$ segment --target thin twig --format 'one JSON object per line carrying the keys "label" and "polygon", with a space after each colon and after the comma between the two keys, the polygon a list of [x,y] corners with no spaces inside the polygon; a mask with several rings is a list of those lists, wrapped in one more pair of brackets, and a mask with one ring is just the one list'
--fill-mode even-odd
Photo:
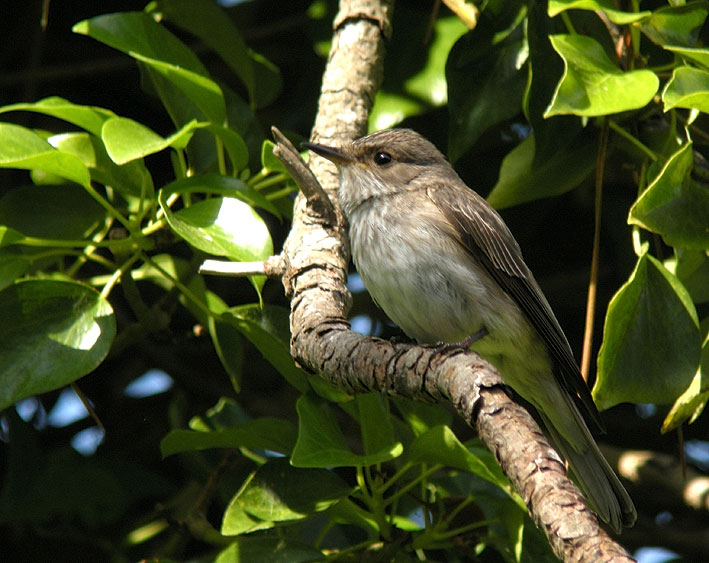
{"label": "thin twig", "polygon": [[594,233],[591,266],[587,300],[582,356],[580,370],[584,380],[588,381],[590,370],[597,299],[598,272],[600,244],[602,201],[602,192],[605,162],[607,151],[607,146],[609,131],[609,119],[605,116],[602,126],[597,159],[595,180],[594,225]]}
{"label": "thin twig", "polygon": [[225,261],[210,259],[203,262],[199,269],[200,274],[216,275],[237,277],[241,277],[257,275],[263,275],[276,278],[282,276],[285,270],[285,266],[281,255],[274,255],[264,261],[244,262],[239,262]]}

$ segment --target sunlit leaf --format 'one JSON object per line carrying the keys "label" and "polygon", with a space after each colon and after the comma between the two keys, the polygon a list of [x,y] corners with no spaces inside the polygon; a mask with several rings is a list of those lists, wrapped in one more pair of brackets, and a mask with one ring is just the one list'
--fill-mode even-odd
{"label": "sunlit leaf", "polygon": [[197,123],[193,121],[189,123],[168,138],[163,138],[144,125],[131,119],[122,117],[114,117],[105,122],[101,132],[101,137],[105,145],[108,154],[115,163],[120,165],[145,156],[156,153],[170,146],[174,146],[182,149],[189,141]]}
{"label": "sunlit leaf", "polygon": [[670,158],[660,172],[631,208],[629,218],[629,223],[638,225],[648,230],[659,233],[669,245],[688,248],[703,249],[709,248],[709,190],[706,185],[700,183],[692,177],[693,160],[693,143],[686,143]]}
{"label": "sunlit leaf", "polygon": [[450,50],[460,36],[467,32],[466,26],[456,16],[436,19],[433,28],[433,37],[426,50],[422,66],[409,76],[403,77],[401,90],[391,91],[384,86],[377,95],[374,106],[370,114],[369,127],[370,131],[391,127],[395,125],[405,118],[419,114],[431,107],[440,107],[447,103],[447,86],[445,74],[445,66]]}
{"label": "sunlit leaf", "polygon": [[694,47],[697,42],[699,34],[709,12],[709,4],[704,0],[692,1],[679,5],[662,6],[653,11],[650,16],[636,24],[650,40],[659,45]]}
{"label": "sunlit leaf", "polygon": [[634,12],[625,12],[617,9],[616,5],[610,0],[549,0],[548,7],[549,16],[553,17],[564,11],[573,9],[603,12],[612,22],[618,25],[624,25],[638,21],[648,17],[652,13],[648,11]]}
{"label": "sunlit leaf", "polygon": [[360,425],[364,454],[375,454],[382,451],[388,451],[396,447],[398,443],[394,437],[394,430],[391,419],[388,402],[384,396],[379,393],[369,393],[356,396],[354,402],[357,409],[357,419]]}
{"label": "sunlit leaf", "polygon": [[400,94],[390,93],[380,89],[375,96],[375,103],[369,116],[369,131],[371,132],[394,127],[406,118],[412,116],[421,114],[426,108],[425,104],[408,96]]}
{"label": "sunlit leaf", "polygon": [[690,295],[694,303],[699,304],[709,302],[709,257],[706,250],[695,250],[680,248],[675,248],[676,262],[676,268],[674,272],[686,288]]}
{"label": "sunlit leaf", "polygon": [[249,205],[238,199],[226,197],[218,197],[199,201],[185,208],[173,213],[161,198],[161,204],[166,211],[165,216],[172,229],[191,245],[210,254],[227,257],[236,261],[250,261],[263,260],[273,254],[273,244],[267,228],[263,220]]}
{"label": "sunlit leaf", "polygon": [[34,132],[21,126],[8,123],[0,123],[0,168],[12,168],[30,170],[38,169],[75,182],[83,186],[88,186],[90,182],[90,175],[88,169],[80,159],[74,155],[57,150],[51,145]]}
{"label": "sunlit leaf", "polygon": [[102,15],[77,23],[73,28],[74,32],[87,35],[123,52],[146,64],[176,86],[203,111],[210,120],[223,126],[226,116],[225,104],[221,90],[217,84],[211,80],[205,68],[193,52],[169,31],[144,12],[123,12]]}
{"label": "sunlit leaf", "polygon": [[48,142],[59,150],[76,155],[87,167],[91,175],[92,180],[114,189],[123,194],[146,200],[154,199],[154,188],[151,175],[141,160],[137,160],[118,166],[109,156],[104,145],[98,137],[85,133],[63,133],[49,138]]}
{"label": "sunlit leaf", "polygon": [[18,103],[0,107],[0,113],[15,111],[29,111],[55,117],[76,125],[99,137],[104,121],[116,115],[111,111],[100,107],[79,105],[57,96],[52,96],[33,103]]}
{"label": "sunlit leaf", "polygon": [[259,207],[279,217],[278,211],[271,202],[264,197],[261,193],[255,190],[239,179],[220,175],[207,173],[180,179],[170,183],[161,190],[160,198],[165,200],[171,195],[177,193],[182,194],[195,193],[216,194],[239,199],[250,205]]}
{"label": "sunlit leaf", "polygon": [[685,59],[697,63],[706,69],[709,69],[709,49],[705,48],[679,47],[669,45],[664,48],[679,55]]}
{"label": "sunlit leaf", "polygon": [[678,107],[692,109],[696,109],[705,113],[709,112],[709,72],[689,66],[682,66],[674,69],[671,79],[667,83],[662,93],[662,98],[665,111]]}
{"label": "sunlit leaf", "polygon": [[108,352],[116,332],[115,319],[110,304],[94,290],[78,283],[52,280],[30,280],[16,283],[0,291],[0,371],[3,383],[0,387],[0,410],[23,398],[60,388],[93,371],[103,360]]}
{"label": "sunlit leaf", "polygon": [[272,102],[281,90],[280,71],[266,59],[249,49],[239,31],[224,11],[214,2],[210,0],[160,0],[155,3],[155,10],[163,12],[167,19],[198,37],[202,40],[221,57],[245,85],[249,93],[249,98],[256,107],[264,107]]}
{"label": "sunlit leaf", "polygon": [[554,35],[550,37],[553,47],[564,61],[565,71],[552,100],[545,114],[547,117],[562,114],[571,114],[583,116],[598,116],[641,108],[651,101],[658,88],[659,82],[657,75],[650,70],[637,70],[624,72],[614,65],[601,45],[591,37],[576,35]]}
{"label": "sunlit leaf", "polygon": [[[709,399],[709,377],[706,373],[706,369],[702,370],[700,369],[695,375],[690,385],[685,391],[675,402],[665,418],[661,428],[662,433],[670,432],[686,422],[693,423],[703,412]],[[709,358],[702,363],[709,366]],[[706,342],[703,350],[707,349]],[[703,355],[709,356],[709,354],[703,353]]]}

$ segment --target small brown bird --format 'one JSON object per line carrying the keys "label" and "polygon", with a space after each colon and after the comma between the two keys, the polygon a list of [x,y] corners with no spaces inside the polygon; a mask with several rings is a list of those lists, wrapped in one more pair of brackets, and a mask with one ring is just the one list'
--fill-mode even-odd
{"label": "small brown bird", "polygon": [[395,129],[374,133],[337,148],[310,143],[303,145],[336,164],[340,176],[339,199],[349,223],[349,234],[354,262],[364,283],[374,300],[407,335],[424,344],[464,342],[497,367],[507,383],[537,409],[553,441],[568,461],[575,476],[601,518],[617,532],[633,524],[637,516],[632,500],[599,450],[582,416],[581,410],[602,429],[600,417],[565,336],[551,308],[525,262],[517,242],[497,212],[486,201],[466,185],[435,146],[413,130]]}

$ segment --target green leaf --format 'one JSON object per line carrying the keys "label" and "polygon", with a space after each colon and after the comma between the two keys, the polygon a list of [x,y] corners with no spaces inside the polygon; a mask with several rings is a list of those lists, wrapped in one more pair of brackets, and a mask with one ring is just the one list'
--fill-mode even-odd
{"label": "green leaf", "polygon": [[209,123],[205,127],[206,130],[212,133],[222,141],[236,173],[248,166],[249,156],[248,148],[243,138],[236,132],[226,127]]}
{"label": "green leaf", "polygon": [[154,199],[154,188],[151,175],[142,161],[138,160],[119,166],[109,157],[104,145],[98,137],[85,133],[65,133],[49,137],[48,142],[57,149],[75,155],[88,167],[92,180],[110,187],[127,196],[149,200]]}
{"label": "green leaf", "polygon": [[[27,272],[31,265],[32,261],[31,256],[25,256],[22,252],[15,248],[2,248],[3,246],[13,244],[9,240],[20,240],[24,237],[15,231],[4,226],[0,226],[0,290],[4,289],[10,285]],[[14,233],[10,237],[7,233]]]}
{"label": "green leaf", "polygon": [[23,398],[60,388],[91,372],[102,362],[109,350],[116,332],[115,319],[110,304],[93,289],[74,282],[46,280],[30,280],[16,283],[0,291],[0,371],[3,381],[0,391],[0,410]]}
{"label": "green leaf", "polygon": [[31,130],[17,125],[6,123],[0,123],[0,168],[12,168],[30,170],[38,169],[75,182],[83,186],[90,186],[90,175],[88,169],[79,158],[72,154],[59,151]]}
{"label": "green leaf", "polygon": [[260,216],[248,205],[239,199],[224,197],[205,199],[173,213],[170,209],[162,193],[159,199],[161,206],[165,212],[165,217],[173,231],[193,246],[212,255],[224,256],[236,261],[252,261],[263,260],[273,254],[273,244],[267,228]]}
{"label": "green leaf", "polygon": [[160,443],[161,453],[163,457],[186,451],[192,451],[216,448],[238,448],[242,447],[253,449],[271,450],[288,456],[296,443],[297,432],[294,426],[286,420],[264,417],[245,422],[236,427],[223,430],[207,431],[197,431],[181,429],[172,430]]}
{"label": "green leaf", "polygon": [[400,456],[403,452],[403,446],[399,443],[386,444],[382,450],[366,455],[357,455],[350,450],[334,415],[331,404],[315,396],[305,394],[299,398],[297,404],[297,409],[299,417],[299,427],[298,438],[291,459],[292,466],[301,467],[323,467],[362,466],[385,462]]}
{"label": "green leaf", "polygon": [[687,143],[673,155],[631,208],[628,222],[660,234],[668,245],[699,249],[709,249],[709,189],[695,180],[691,174],[694,160],[692,143]]}
{"label": "green leaf", "polygon": [[564,11],[573,9],[603,12],[612,22],[618,25],[624,25],[642,20],[650,16],[651,12],[647,11],[637,12],[625,12],[617,9],[612,0],[549,0],[548,9],[549,16],[553,17]]}
{"label": "green leaf", "polygon": [[177,180],[165,186],[161,191],[160,198],[165,200],[174,193],[184,194],[193,193],[217,194],[227,197],[233,197],[239,199],[252,206],[257,206],[279,217],[278,211],[271,202],[264,197],[261,193],[255,190],[239,179],[208,173],[193,176]]}
{"label": "green leaf", "polygon": [[0,223],[18,231],[27,236],[60,240],[73,240],[82,239],[88,236],[105,222],[105,210],[78,185],[62,185],[60,186],[22,186],[9,190],[0,200]]}
{"label": "green leaf", "polygon": [[600,44],[590,37],[574,34],[576,35],[552,35],[550,39],[554,48],[564,61],[565,71],[545,115],[546,117],[563,114],[573,114],[583,116],[599,116],[641,108],[651,101],[658,88],[659,82],[658,77],[650,70],[638,70],[623,72],[614,65]]}
{"label": "green leaf", "polygon": [[0,113],[15,111],[29,111],[55,117],[76,125],[99,137],[104,121],[116,115],[111,111],[100,107],[79,105],[62,98],[53,96],[38,101],[34,103],[18,103],[0,107]]}
{"label": "green leaf", "polygon": [[395,406],[404,420],[412,430],[415,436],[419,436],[435,426],[452,424],[452,414],[441,405],[432,405],[408,399],[396,397],[391,397],[390,400]]}
{"label": "green leaf", "polygon": [[595,165],[597,148],[595,138],[592,132],[585,130],[566,146],[559,149],[552,157],[544,161],[536,162],[535,137],[532,133],[505,157],[501,166],[498,181],[486,199],[496,210],[538,199],[562,194],[578,186],[588,175]]}
{"label": "green leaf", "polygon": [[297,367],[290,353],[289,343],[290,339],[288,309],[272,305],[266,305],[262,308],[255,304],[238,306],[230,309],[219,319],[231,324],[239,330],[242,335],[252,342],[267,361],[293,386],[301,392],[307,391],[310,387],[307,376],[304,371]]}
{"label": "green leaf", "polygon": [[669,45],[664,48],[677,54],[704,67],[705,69],[709,69],[709,49],[704,48],[678,47]]}
{"label": "green leaf", "polygon": [[443,17],[435,20],[433,29],[434,33],[433,39],[427,49],[428,57],[422,70],[404,82],[404,91],[414,99],[421,100],[432,107],[439,107],[445,105],[447,101],[447,85],[445,73],[446,63],[452,48],[459,38],[468,32],[468,28],[456,17]]}
{"label": "green leaf", "polygon": [[345,497],[351,492],[351,488],[333,472],[320,469],[301,469],[290,466],[287,459],[272,459],[257,469],[247,480],[242,488],[232,499],[224,515],[222,533],[228,535],[235,532],[229,528],[231,507],[238,507],[238,512],[244,512],[257,519],[270,522],[301,520],[317,512],[322,512]]}
{"label": "green leaf", "polygon": [[637,265],[629,280],[623,285],[610,302],[604,326],[604,336],[598,359],[598,377],[593,389],[593,400],[601,411],[624,401],[663,404],[671,403],[688,387],[699,365],[701,342],[696,312],[690,298],[682,284],[654,258],[645,252],[639,257]]}
{"label": "green leaf", "polygon": [[205,115],[208,120],[217,125],[226,125],[226,110],[224,98],[222,91],[218,84],[211,79],[198,73],[161,61],[139,56],[132,52],[133,57],[149,66],[153,70],[179,89]]}
{"label": "green leaf", "polygon": [[472,473],[511,493],[509,482],[494,459],[490,454],[482,457],[472,452],[462,444],[448,426],[441,425],[434,427],[417,437],[411,445],[408,451],[410,461],[442,464]]}
{"label": "green leaf", "polygon": [[524,95],[523,106],[524,114],[532,128],[534,135],[534,154],[533,161],[535,165],[542,165],[549,160],[553,159],[561,152],[566,152],[572,144],[578,143],[579,137],[587,134],[582,125],[582,119],[573,115],[562,115],[546,118],[544,114],[562,76],[565,69],[564,61],[558,56],[549,39],[553,25],[548,16],[545,2],[531,2],[528,6],[527,28],[526,33],[529,46],[529,83]]}
{"label": "green leaf", "polygon": [[280,91],[281,85],[280,73],[277,68],[261,56],[254,53],[248,48],[241,34],[226,13],[211,0],[158,0],[155,9],[163,12],[167,19],[201,39],[221,57],[245,85],[249,94],[249,98],[256,107],[264,107],[272,102]]}
{"label": "green leaf", "polygon": [[647,19],[640,21],[637,25],[650,40],[659,45],[694,47],[698,40],[700,31],[709,13],[709,4],[704,0],[699,0],[680,5],[663,6],[653,11]]}
{"label": "green leaf", "polygon": [[202,75],[208,76],[206,69],[195,54],[180,40],[146,13],[142,12],[121,12],[117,13],[100,15],[90,19],[84,20],[74,25],[72,29],[76,33],[86,35],[132,56],[136,54],[149,58],[166,62]]}
{"label": "green leaf", "polygon": [[448,154],[453,162],[466,153],[487,129],[520,113],[525,89],[528,79],[527,61],[528,55],[528,45],[523,35],[521,26],[501,41],[497,40],[494,28],[484,28],[492,25],[488,18],[483,17],[474,31],[462,36],[451,50],[446,67],[446,77],[448,82],[450,123]]}
{"label": "green leaf", "polygon": [[261,151],[261,158],[262,168],[267,172],[285,172],[286,170],[281,161],[274,155],[273,150],[276,147],[272,140],[265,139],[262,144]]}
{"label": "green leaf", "polygon": [[709,258],[706,251],[675,248],[676,262],[676,268],[674,272],[690,294],[693,302],[697,304],[709,302]]}
{"label": "green leaf", "polygon": [[144,12],[123,12],[102,15],[77,23],[73,28],[74,32],[87,35],[123,52],[144,63],[177,87],[204,112],[208,119],[217,124],[224,125],[226,113],[222,92],[218,85],[209,78],[208,72],[193,52],[175,36]]}
{"label": "green leaf", "polygon": [[249,50],[248,54],[252,61],[255,75],[255,92],[252,101],[252,105],[256,108],[263,108],[275,101],[282,90],[282,79],[280,69],[262,55]]}
{"label": "green leaf", "polygon": [[170,146],[182,149],[188,143],[198,122],[193,121],[187,124],[168,138],[163,138],[144,125],[128,118],[120,117],[110,118],[105,122],[101,132],[101,137],[105,145],[107,153],[115,163],[121,165],[142,157],[159,152]]}
{"label": "green leaf", "polygon": [[[447,88],[445,72],[446,61],[453,45],[468,29],[457,17],[445,17],[435,20],[433,31],[433,39],[419,62],[421,66],[412,69],[409,58],[414,58],[405,49],[411,49],[412,39],[408,43],[396,42],[392,45],[393,51],[388,54],[391,60],[396,60],[400,57],[407,57],[407,62],[400,61],[401,65],[389,79],[393,87],[389,90],[387,81],[377,95],[369,119],[369,130],[373,131],[394,126],[407,117],[419,115],[429,108],[444,106],[447,101]],[[425,31],[419,22],[411,22],[410,32],[414,38],[421,32],[422,38]]]}
{"label": "green leaf", "polygon": [[[206,290],[204,278],[196,274],[196,266],[185,259],[178,256],[167,254],[151,255],[151,263],[146,263],[131,271],[131,277],[136,281],[150,281],[167,292],[176,290],[174,278],[186,284],[191,294],[202,302],[209,302],[213,294]],[[208,320],[206,313],[190,299],[188,299],[183,295],[179,296],[180,303],[188,309],[200,323],[206,324]],[[161,268],[168,276],[156,268]]]}
{"label": "green leaf", "polygon": [[709,377],[704,366],[709,366],[709,355],[706,351],[708,347],[705,340],[702,355],[705,358],[702,363],[704,365],[698,370],[689,386],[675,402],[665,418],[662,425],[661,430],[663,434],[671,431],[688,421],[691,424],[699,417],[704,410],[709,399]]}
{"label": "green leaf", "polygon": [[241,389],[241,385],[243,373],[243,367],[244,353],[240,334],[238,330],[230,324],[216,319],[211,316],[208,319],[209,331],[215,351],[230,379],[234,388],[238,393]]}
{"label": "green leaf", "polygon": [[[5,225],[0,225],[0,247],[10,246],[25,238],[25,235],[12,228]],[[0,214],[2,211],[2,202],[6,197],[0,200]],[[6,219],[0,218],[0,222],[6,222]]]}
{"label": "green leaf", "polygon": [[362,440],[365,454],[371,455],[383,451],[390,451],[400,445],[394,438],[394,431],[388,401],[381,393],[368,393],[355,396],[354,402],[357,408],[358,420],[360,424]]}
{"label": "green leaf", "polygon": [[322,553],[311,546],[280,535],[274,536],[241,536],[234,538],[234,542],[216,556],[215,563],[304,563],[318,560],[324,557]]}
{"label": "green leaf", "polygon": [[227,397],[220,397],[216,404],[208,409],[204,415],[197,415],[191,418],[188,423],[189,428],[196,431],[204,432],[219,431],[232,429],[252,420],[253,420],[246,410],[238,403],[234,399]]}
{"label": "green leaf", "polygon": [[375,102],[369,115],[369,120],[368,131],[372,132],[393,127],[400,123],[406,118],[422,114],[426,109],[426,105],[405,95],[388,92],[379,89],[375,97]]}
{"label": "green leaf", "polygon": [[665,111],[678,107],[692,109],[696,109],[705,113],[709,112],[709,72],[688,66],[683,66],[674,69],[671,79],[667,83],[662,93],[662,97]]}
{"label": "green leaf", "polygon": [[222,535],[238,535],[261,530],[273,528],[275,524],[274,522],[261,520],[249,514],[240,507],[239,504],[232,502],[227,508],[223,516],[221,531]]}

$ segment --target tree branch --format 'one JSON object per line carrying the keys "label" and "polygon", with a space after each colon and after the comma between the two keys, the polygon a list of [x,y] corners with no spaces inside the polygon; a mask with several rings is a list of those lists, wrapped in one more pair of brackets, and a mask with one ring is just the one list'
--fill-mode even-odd
{"label": "tree branch", "polygon": [[[565,561],[631,561],[621,546],[611,540],[598,523],[577,487],[567,478],[564,465],[528,412],[509,397],[498,372],[473,352],[394,343],[350,332],[346,315],[352,299],[345,285],[349,258],[345,226],[337,205],[334,218],[316,198],[299,196],[295,201],[293,225],[282,254],[286,270],[282,280],[291,304],[291,352],[294,358],[337,386],[351,393],[375,391],[427,401],[449,400],[467,423],[475,427],[482,441],[494,453],[516,490],[521,494],[535,522],[545,531],[556,554]],[[381,80],[384,46],[389,34],[393,1],[342,0],[335,24],[332,47],[323,79],[318,111],[312,139],[333,144],[365,134],[368,114]],[[330,200],[336,202],[337,177],[334,168],[319,157],[310,164]],[[278,137],[277,156],[284,161],[299,153],[284,138]],[[310,176],[298,165],[292,168],[300,188],[313,194]]]}

